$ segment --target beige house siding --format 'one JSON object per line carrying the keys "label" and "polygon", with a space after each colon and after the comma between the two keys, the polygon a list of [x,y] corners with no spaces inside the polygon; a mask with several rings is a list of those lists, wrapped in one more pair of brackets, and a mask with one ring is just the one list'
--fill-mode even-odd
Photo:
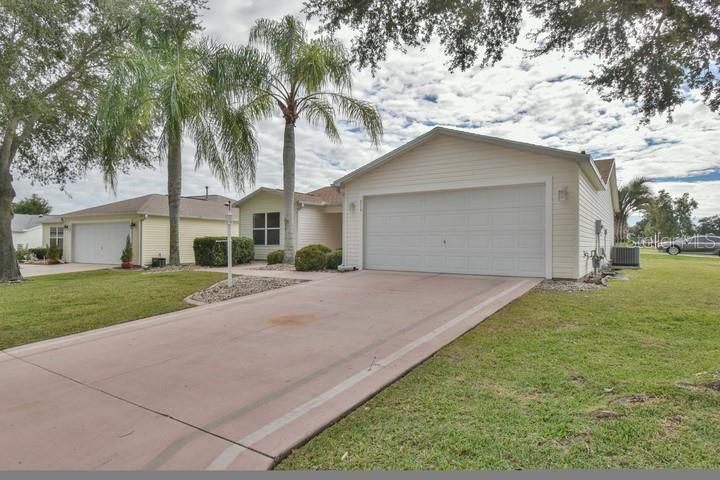
{"label": "beige house siding", "polygon": [[263,246],[255,245],[255,258],[259,260],[264,260],[269,253],[275,250],[282,249],[284,244],[284,219],[281,196],[267,192],[261,192],[239,206],[240,230],[240,235],[253,238],[253,215],[257,213],[263,213],[280,212],[280,245],[273,245]]}
{"label": "beige house siding", "polygon": [[[181,218],[179,227],[180,253],[180,261],[184,264],[196,263],[193,249],[193,242],[195,238],[209,236],[225,236],[227,232],[227,225],[225,220]],[[150,216],[142,220],[142,233],[141,244],[143,265],[150,264],[152,257],[160,257],[169,258],[169,217]],[[234,222],[232,229],[234,236],[238,229],[238,223]]]}
{"label": "beige house siding", "polygon": [[342,215],[339,213],[326,213],[325,207],[306,205],[298,210],[298,238],[297,242],[298,248],[311,244],[322,244],[334,249],[342,247]]}
{"label": "beige house siding", "polygon": [[[362,266],[362,196],[480,187],[507,184],[538,183],[549,180],[552,187],[552,276],[556,278],[576,278],[578,270],[578,165],[572,160],[444,135],[439,135],[374,169],[349,181],[345,186],[344,264]],[[568,190],[568,199],[562,202],[558,198],[557,191],[565,186]]]}
{"label": "beige house siding", "polygon": [[579,266],[578,277],[583,277],[593,271],[592,260],[589,256],[596,248],[597,240],[595,233],[595,220],[601,220],[608,234],[601,233],[599,247],[605,249],[607,257],[614,242],[614,216],[612,204],[611,191],[609,187],[605,190],[597,191],[583,172],[579,172],[579,203],[578,218],[579,232],[578,264]]}

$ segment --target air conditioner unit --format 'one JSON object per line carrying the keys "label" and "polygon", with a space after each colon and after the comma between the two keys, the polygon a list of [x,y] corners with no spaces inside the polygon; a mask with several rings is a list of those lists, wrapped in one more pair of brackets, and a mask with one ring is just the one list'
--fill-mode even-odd
{"label": "air conditioner unit", "polygon": [[640,251],[639,247],[631,247],[613,246],[611,252],[611,263],[615,266],[623,266],[640,267]]}

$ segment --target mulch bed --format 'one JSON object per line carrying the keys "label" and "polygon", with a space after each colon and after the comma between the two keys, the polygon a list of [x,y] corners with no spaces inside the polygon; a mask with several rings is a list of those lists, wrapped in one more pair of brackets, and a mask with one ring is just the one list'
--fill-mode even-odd
{"label": "mulch bed", "polygon": [[226,281],[222,281],[203,290],[194,293],[187,299],[192,303],[206,304],[219,302],[239,297],[256,294],[262,292],[289,286],[304,282],[303,280],[263,277],[243,276],[233,277],[233,283],[232,287],[227,287]]}
{"label": "mulch bed", "polygon": [[550,291],[575,292],[591,291],[605,288],[605,285],[568,280],[545,280],[533,289],[537,290]]}
{"label": "mulch bed", "polygon": [[281,264],[264,265],[252,268],[254,270],[280,271],[296,271],[295,265],[291,264],[279,263]]}

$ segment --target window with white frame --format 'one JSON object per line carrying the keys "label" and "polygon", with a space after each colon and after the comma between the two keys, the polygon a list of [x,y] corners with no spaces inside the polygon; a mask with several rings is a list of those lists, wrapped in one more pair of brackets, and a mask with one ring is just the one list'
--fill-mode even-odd
{"label": "window with white frame", "polygon": [[257,213],[253,214],[253,239],[255,245],[280,245],[280,212],[270,212],[268,213]]}
{"label": "window with white frame", "polygon": [[49,238],[50,246],[55,246],[62,250],[63,248],[64,227],[60,226],[58,227],[50,227],[50,233]]}

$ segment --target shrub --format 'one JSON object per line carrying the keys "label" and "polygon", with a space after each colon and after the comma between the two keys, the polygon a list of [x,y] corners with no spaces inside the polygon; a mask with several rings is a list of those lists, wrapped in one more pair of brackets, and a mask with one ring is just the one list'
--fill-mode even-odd
{"label": "shrub", "polygon": [[[227,265],[227,247],[225,241],[228,237],[200,237],[194,239],[193,245],[195,260],[195,264],[203,266],[223,266]],[[247,237],[232,237],[232,260],[233,264],[246,263],[250,262],[254,257],[254,244],[252,239]]]}
{"label": "shrub", "polygon": [[338,266],[342,264],[342,249],[338,249],[334,251],[326,254],[326,268],[330,270],[337,270]]}
{"label": "shrub", "polygon": [[308,245],[297,251],[295,258],[295,266],[297,271],[312,271],[323,270],[326,266],[326,255],[330,249],[321,245]]}
{"label": "shrub", "polygon": [[269,265],[282,263],[284,260],[284,250],[280,249],[281,250],[276,250],[267,254],[267,264]]}
{"label": "shrub", "polygon": [[47,248],[46,258],[52,260],[59,260],[62,256],[62,250],[58,247],[56,245],[52,245]]}
{"label": "shrub", "polygon": [[305,248],[314,248],[319,250],[324,253],[329,253],[333,250],[332,249],[322,244],[311,244],[304,247]]}
{"label": "shrub", "polygon": [[16,257],[17,261],[21,262],[25,261],[30,254],[30,250],[23,248],[19,248],[17,249],[16,250]]}
{"label": "shrub", "polygon": [[34,255],[36,259],[40,260],[44,260],[46,258],[48,249],[44,247],[35,247],[37,248],[32,248],[28,250]]}
{"label": "shrub", "polygon": [[122,250],[121,255],[121,262],[126,263],[131,262],[133,253],[130,235],[127,235],[126,240],[125,248]]}

